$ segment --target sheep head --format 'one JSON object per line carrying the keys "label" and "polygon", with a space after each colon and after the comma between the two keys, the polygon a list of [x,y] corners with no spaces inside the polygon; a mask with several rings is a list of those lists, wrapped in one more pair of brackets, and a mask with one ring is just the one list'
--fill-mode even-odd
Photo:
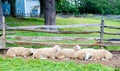
{"label": "sheep head", "polygon": [[56,52],[60,51],[61,49],[62,48],[58,45],[56,45],[52,48],[56,50]]}
{"label": "sheep head", "polygon": [[76,50],[80,50],[82,48],[78,45],[76,45],[72,47],[74,48],[72,49]]}

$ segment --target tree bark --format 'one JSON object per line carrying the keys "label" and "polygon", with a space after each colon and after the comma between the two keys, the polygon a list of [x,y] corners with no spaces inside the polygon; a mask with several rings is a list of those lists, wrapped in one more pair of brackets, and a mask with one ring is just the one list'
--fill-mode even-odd
{"label": "tree bark", "polygon": [[10,13],[12,17],[16,17],[16,11],[15,4],[16,0],[10,0],[10,7],[11,5],[10,10],[11,10]]}
{"label": "tree bark", "polygon": [[0,0],[0,23],[1,25],[3,15],[2,6],[2,0]]}
{"label": "tree bark", "polygon": [[46,25],[50,25],[50,1],[52,0],[45,0],[45,13],[44,20],[45,18],[44,24]]}
{"label": "tree bark", "polygon": [[45,17],[44,15],[45,20],[45,22],[44,20],[45,25],[55,25],[55,17],[56,13],[55,6],[55,0],[44,0],[45,2],[45,11],[44,9],[45,13]]}
{"label": "tree bark", "polygon": [[44,0],[39,0],[40,4],[40,17],[44,17],[44,7],[45,9],[44,4]]}
{"label": "tree bark", "polygon": [[50,6],[51,10],[50,8],[51,12],[50,10],[51,13],[50,15],[51,15],[50,21],[50,25],[55,25],[55,18],[56,14],[55,5],[55,0],[51,0],[51,5],[50,3],[51,7]]}

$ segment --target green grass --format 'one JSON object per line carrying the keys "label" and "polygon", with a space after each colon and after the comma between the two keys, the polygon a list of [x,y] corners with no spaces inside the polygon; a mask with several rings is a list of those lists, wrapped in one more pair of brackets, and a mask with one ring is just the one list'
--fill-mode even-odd
{"label": "green grass", "polygon": [[[26,60],[26,59],[9,58],[5,58],[0,56],[0,71],[120,71],[120,69],[116,69],[101,65],[102,64],[79,64],[71,61],[65,62],[56,62],[49,60],[30,59]],[[15,31],[15,34],[7,35],[8,36],[38,36],[47,37],[51,36],[52,37],[71,37],[99,37],[99,34],[54,34],[50,33],[36,32],[20,31]],[[12,26],[21,26],[38,25],[43,25],[44,21],[44,19],[40,18],[33,18],[17,19],[11,17],[7,17],[6,20],[7,25]],[[93,18],[89,17],[87,18],[57,18],[56,23],[58,25],[76,24],[82,24],[86,23],[87,24],[100,23],[100,18]],[[108,25],[112,26],[116,26],[120,27],[120,20],[118,19],[106,19],[105,17],[105,24]],[[59,30],[67,30],[78,31],[82,31],[89,30],[87,31],[94,30],[99,30],[99,28],[92,27],[89,27],[85,28],[67,28],[69,29],[64,28]],[[7,43],[7,46],[23,46],[29,48],[44,48],[45,46],[28,45],[24,45],[10,44]],[[43,41],[45,42],[49,42],[64,43],[83,43],[80,41]],[[106,49],[111,50],[120,50],[120,47],[118,46],[111,46],[106,48]],[[104,35],[104,38],[120,38],[120,36],[108,35]],[[105,31],[110,32],[120,32],[116,30],[105,29]],[[17,40],[15,39],[7,38],[7,40]],[[92,43],[96,41],[91,41],[90,40],[90,44],[92,42]],[[98,48],[97,46],[93,48]],[[6,31],[9,32],[13,32],[11,31]],[[85,42],[85,43],[89,43],[89,42]]]}
{"label": "green grass", "polygon": [[27,26],[32,25],[30,26],[35,25],[39,25],[43,24],[43,21],[45,21],[41,18],[28,18],[16,19],[12,17],[8,17],[7,19],[6,17],[6,24],[13,27],[16,26]]}
{"label": "green grass", "polygon": [[[21,26],[36,25],[43,25],[44,21],[44,19],[40,18],[31,18],[17,19],[10,17],[9,17],[5,19],[7,20],[6,21],[7,25],[12,26]],[[95,24],[93,23],[100,24],[101,23],[101,19],[99,18],[95,19],[97,18],[57,18],[56,20],[56,24],[59,25],[75,24],[85,24],[83,23],[88,24]],[[110,19],[105,19],[105,25],[114,26],[120,27],[120,20]],[[69,30],[78,31],[82,31],[89,30],[87,31],[94,30],[98,30],[101,28],[91,27],[88,27],[84,28],[70,28],[66,29],[66,28],[60,30]],[[119,30],[115,30],[105,29],[105,31],[110,32],[119,32]]]}
{"label": "green grass", "polygon": [[6,58],[0,57],[0,71],[112,71],[116,70],[113,68],[109,68],[111,67],[104,66],[100,64],[85,64],[87,65],[83,64],[79,64],[71,61],[67,62],[55,62],[50,60],[46,60],[34,59],[35,60],[31,59],[26,60],[24,59],[10,58]]}
{"label": "green grass", "polygon": [[120,71],[120,68],[116,68],[115,71]]}
{"label": "green grass", "polygon": [[[57,18],[56,20],[56,24],[59,25],[75,24],[82,24],[87,23],[88,24],[92,24],[97,23],[95,24],[99,23],[100,25],[101,19],[102,18]],[[6,21],[9,26],[19,26],[23,25],[21,26],[26,25],[26,26],[29,25],[43,25],[44,21],[44,19],[40,18],[30,18],[16,19],[11,17],[7,17],[9,18],[6,18]],[[105,19],[105,24],[108,25],[115,26],[119,26],[120,25],[119,21],[120,23],[120,20],[119,19],[115,20],[117,19]]]}

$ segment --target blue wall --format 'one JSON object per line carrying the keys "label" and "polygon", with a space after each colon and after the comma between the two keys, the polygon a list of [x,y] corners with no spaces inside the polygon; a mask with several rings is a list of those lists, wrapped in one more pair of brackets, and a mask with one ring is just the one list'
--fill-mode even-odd
{"label": "blue wall", "polygon": [[[40,6],[39,0],[16,0],[16,6],[15,4],[16,8],[16,15],[18,16],[22,15],[20,16],[26,16],[30,17],[32,12],[32,10],[34,7],[35,6]],[[5,16],[6,12],[7,11],[9,12],[6,14],[10,15],[10,4],[8,2],[4,2],[2,6],[3,8],[3,12]],[[38,8],[39,11],[35,11],[33,12],[37,14],[36,15],[40,12],[40,8],[39,10]]]}
{"label": "blue wall", "polygon": [[4,2],[2,5],[3,10],[3,14],[5,15],[7,15],[5,14],[10,15],[10,4],[8,2]]}
{"label": "blue wall", "polygon": [[24,0],[16,0],[16,15],[23,15],[24,17],[25,13],[25,9],[24,4]]}

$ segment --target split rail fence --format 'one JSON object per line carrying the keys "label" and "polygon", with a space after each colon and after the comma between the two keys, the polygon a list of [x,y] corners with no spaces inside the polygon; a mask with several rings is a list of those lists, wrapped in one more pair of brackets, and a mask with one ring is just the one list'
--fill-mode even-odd
{"label": "split rail fence", "polygon": [[[107,32],[104,31],[105,28],[120,30],[120,27],[108,26],[104,24],[104,20],[102,19],[100,24],[82,24],[66,25],[56,25],[52,26],[48,25],[38,26],[26,26],[12,27],[8,27],[7,31],[8,30],[13,30],[17,31],[15,30],[19,31],[18,30],[22,31],[26,31],[41,32],[53,33],[60,34],[84,34],[99,33],[100,35],[98,40],[97,38],[97,41],[95,43],[91,44],[78,44],[81,46],[101,46],[99,47],[108,46],[120,46],[120,39],[113,38],[107,39],[110,41],[104,41],[104,34],[111,35],[120,35],[120,32],[117,33]],[[71,44],[73,43],[52,43],[48,42],[50,43],[46,42],[32,42],[29,40],[40,40],[38,41],[47,40],[80,40],[87,39],[85,40],[93,39],[94,41],[94,38],[80,38],[76,37],[78,38],[73,37],[75,38],[70,37],[72,38],[66,37],[34,37],[30,38],[32,37],[16,36],[9,36],[7,37],[13,38],[22,39],[22,41],[7,41],[7,43],[15,43],[21,45],[38,45],[43,46],[41,45],[46,46],[53,46],[57,44],[63,46],[71,46],[76,45],[75,43]],[[86,27],[98,27],[101,29],[98,31],[93,30],[95,31],[61,31],[57,29],[62,28],[83,28]],[[3,45],[2,48],[5,48],[6,46],[5,42],[6,43],[5,29],[4,25],[5,27],[5,23],[4,21],[2,22],[3,26],[3,36],[4,44],[1,45]],[[50,29],[55,29],[53,30],[48,30]],[[45,28],[46,29],[41,29],[41,28]]]}

